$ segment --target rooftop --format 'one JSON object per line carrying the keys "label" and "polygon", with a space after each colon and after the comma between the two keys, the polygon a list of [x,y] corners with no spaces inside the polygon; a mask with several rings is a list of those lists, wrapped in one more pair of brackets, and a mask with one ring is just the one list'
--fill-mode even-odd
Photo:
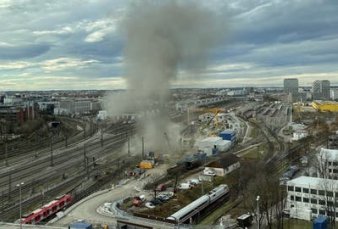
{"label": "rooftop", "polygon": [[331,149],[321,148],[321,149],[319,153],[318,158],[322,159],[323,161],[323,159],[329,161],[338,161],[338,149]]}
{"label": "rooftop", "polygon": [[338,102],[334,101],[328,101],[316,100],[312,102],[315,103],[316,103],[320,105],[338,105]]}
{"label": "rooftop", "polygon": [[300,176],[300,177],[293,179],[287,182],[287,185],[290,186],[297,186],[313,188],[318,189],[323,189],[325,185],[326,186],[331,188],[328,189],[334,190],[338,190],[338,180],[333,180],[315,177]]}

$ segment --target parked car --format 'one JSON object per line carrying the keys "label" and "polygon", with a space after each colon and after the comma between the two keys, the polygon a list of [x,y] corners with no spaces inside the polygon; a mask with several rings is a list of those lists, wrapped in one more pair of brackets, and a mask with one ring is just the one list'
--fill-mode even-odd
{"label": "parked car", "polygon": [[153,205],[157,205],[162,204],[162,201],[160,199],[156,198],[155,198],[150,201]]}
{"label": "parked car", "polygon": [[209,176],[216,176],[215,172],[209,169],[204,169],[203,174]]}
{"label": "parked car", "polygon": [[187,183],[181,183],[178,187],[178,189],[184,190],[191,189],[192,188],[191,184]]}
{"label": "parked car", "polygon": [[160,194],[157,198],[161,201],[164,202],[168,201],[170,198],[169,196],[164,194]]}
{"label": "parked car", "polygon": [[156,187],[156,191],[165,191],[166,189],[166,185],[164,184],[160,184]]}
{"label": "parked car", "polygon": [[200,185],[200,180],[198,179],[192,179],[188,181],[190,182],[189,183],[194,186],[198,185],[199,183]]}
{"label": "parked car", "polygon": [[132,201],[132,204],[137,207],[141,206],[141,205],[143,201],[138,197],[134,197]]}
{"label": "parked car", "polygon": [[140,195],[139,198],[143,201],[145,201],[146,200],[145,195]]}
{"label": "parked car", "polygon": [[151,209],[155,208],[155,206],[152,202],[149,202],[145,203],[145,205],[146,207]]}

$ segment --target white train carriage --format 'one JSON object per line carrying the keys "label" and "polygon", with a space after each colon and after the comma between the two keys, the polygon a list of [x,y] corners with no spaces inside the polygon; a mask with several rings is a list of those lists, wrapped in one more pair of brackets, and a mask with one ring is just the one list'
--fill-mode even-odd
{"label": "white train carriage", "polygon": [[229,187],[225,184],[223,184],[219,186],[210,191],[208,194],[202,196],[188,205],[178,211],[167,218],[169,220],[173,220],[177,222],[178,223],[183,223],[194,216],[201,211],[225,195],[229,192]]}
{"label": "white train carriage", "polygon": [[214,202],[229,192],[229,189],[227,185],[225,184],[221,184],[223,185],[220,185],[209,192],[208,195],[210,197],[210,201],[209,204],[213,203]]}
{"label": "white train carriage", "polygon": [[204,208],[209,205],[209,197],[206,195],[204,195],[202,196],[188,205],[178,211],[166,219],[177,221],[175,222],[184,222],[195,215],[197,213]]}

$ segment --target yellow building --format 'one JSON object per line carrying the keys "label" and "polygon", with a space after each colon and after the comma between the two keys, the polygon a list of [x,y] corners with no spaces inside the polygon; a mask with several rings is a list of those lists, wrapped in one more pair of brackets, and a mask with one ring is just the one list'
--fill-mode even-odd
{"label": "yellow building", "polygon": [[338,112],[338,102],[328,101],[313,101],[312,103],[312,107],[318,111],[323,112]]}

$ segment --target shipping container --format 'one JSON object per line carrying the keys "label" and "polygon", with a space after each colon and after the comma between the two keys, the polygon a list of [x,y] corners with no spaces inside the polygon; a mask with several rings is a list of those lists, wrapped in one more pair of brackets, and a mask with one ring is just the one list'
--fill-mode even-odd
{"label": "shipping container", "polygon": [[225,130],[221,132],[220,131],[219,137],[220,137],[224,140],[232,141],[232,142],[236,141],[236,132],[232,130]]}
{"label": "shipping container", "polygon": [[88,223],[84,222],[76,222],[72,224],[69,226],[69,229],[93,229],[92,225]]}
{"label": "shipping container", "polygon": [[328,221],[326,216],[322,215],[320,215],[314,220],[313,225],[313,229],[327,229],[327,221]]}

